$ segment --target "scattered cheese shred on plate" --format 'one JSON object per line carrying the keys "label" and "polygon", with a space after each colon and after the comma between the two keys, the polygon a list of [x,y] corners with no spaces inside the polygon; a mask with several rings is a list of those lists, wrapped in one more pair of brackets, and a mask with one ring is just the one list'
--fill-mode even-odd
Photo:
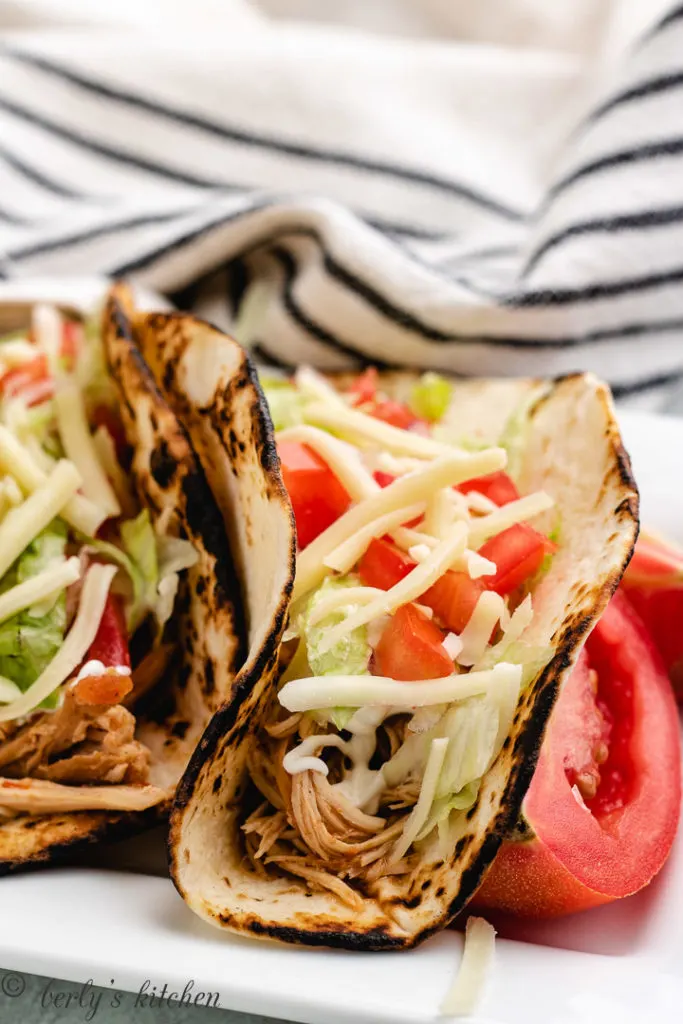
{"label": "scattered cheese shred on plate", "polygon": [[482,997],[485,986],[493,961],[496,930],[484,918],[473,916],[468,919],[466,926],[464,946],[461,960],[454,980],[441,1004],[439,1015],[460,1017],[471,1015]]}

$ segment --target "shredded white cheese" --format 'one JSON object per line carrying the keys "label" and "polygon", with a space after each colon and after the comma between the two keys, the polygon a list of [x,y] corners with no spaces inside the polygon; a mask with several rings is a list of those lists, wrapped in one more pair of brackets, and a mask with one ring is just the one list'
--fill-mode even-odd
{"label": "shredded white cheese", "polygon": [[294,602],[321,583],[327,572],[324,560],[333,550],[378,517],[399,508],[427,499],[437,488],[449,486],[475,475],[494,471],[505,466],[506,454],[503,449],[492,448],[478,453],[451,453],[426,464],[423,468],[398,479],[386,488],[349,509],[300,553],[297,562],[295,584],[292,598]]}
{"label": "shredded white cheese", "polygon": [[554,506],[554,500],[544,491],[538,491],[502,506],[490,514],[474,520],[470,524],[469,543],[472,548],[478,548],[489,538],[518,523],[532,518],[548,510]]}
{"label": "shredded white cheese", "polygon": [[372,540],[392,531],[404,523],[414,519],[424,511],[425,503],[420,502],[397,509],[378,517],[359,530],[324,558],[324,565],[341,573],[347,573],[364,554]]}
{"label": "shredded white cheese", "polygon": [[449,744],[449,738],[440,738],[432,740],[418,799],[404,825],[402,834],[394,846],[388,858],[389,864],[395,863],[403,857],[419,834],[429,815],[435,796],[439,778]]}
{"label": "shredded white cheese", "polygon": [[466,524],[458,523],[452,529],[451,535],[440,543],[423,562],[419,563],[405,577],[375,600],[358,609],[338,624],[327,630],[320,643],[320,654],[328,651],[341,639],[357,627],[365,625],[377,616],[390,613],[402,605],[415,600],[433,585],[447,570],[455,558],[465,549]]}
{"label": "shredded white cheese", "polygon": [[60,370],[60,364],[63,330],[62,317],[57,308],[51,305],[40,303],[33,307],[32,316],[32,325],[37,348],[45,355],[49,371],[52,376],[56,376]]}
{"label": "shredded white cheese", "polygon": [[496,511],[499,507],[496,503],[478,491],[469,491],[465,496],[468,508],[472,511],[481,514],[488,514]]}
{"label": "shredded white cheese", "polygon": [[484,591],[480,596],[469,620],[460,635],[462,649],[456,660],[460,665],[469,666],[476,664],[483,655],[488,645],[493,630],[499,621],[504,607],[504,599],[494,591]]}
{"label": "shredded white cheese", "polygon": [[43,484],[32,493],[21,506],[10,510],[0,524],[0,578],[10,566],[43,529],[60,513],[81,484],[81,477],[73,463],[64,460],[57,463],[53,471]]}
{"label": "shredded white cheese", "polygon": [[359,586],[339,588],[317,597],[309,616],[309,624],[314,625],[338,609],[354,605],[367,603],[382,595],[385,592],[377,588]]}
{"label": "shredded white cheese", "polygon": [[446,490],[438,490],[428,504],[423,528],[425,533],[430,534],[441,539],[447,535],[456,518],[456,509]]}
{"label": "shredded white cheese", "polygon": [[56,596],[80,577],[80,560],[76,555],[65,561],[61,561],[11,588],[0,595],[0,622],[4,622],[17,613]]}
{"label": "shredded white cheese", "polygon": [[77,615],[59,651],[33,684],[16,700],[0,709],[0,721],[7,721],[21,717],[31,711],[65,681],[83,660],[95,637],[102,617],[109,589],[118,567],[110,565],[95,564],[88,570],[83,583]]}
{"label": "shredded white cheese", "polygon": [[83,479],[82,487],[84,495],[105,510],[111,517],[120,515],[121,509],[114,490],[102,466],[88,425],[82,393],[73,381],[62,383],[57,389],[54,397],[58,430],[66,455],[78,468]]}
{"label": "shredded white cheese", "polygon": [[420,531],[407,527],[401,527],[391,533],[392,539],[398,547],[407,552],[414,546],[425,546],[430,549],[436,547],[438,543],[438,539]]}
{"label": "shredded white cheese", "polygon": [[440,1010],[441,1016],[468,1016],[473,1014],[483,994],[486,982],[493,962],[496,930],[485,920],[479,917],[470,917],[467,922],[462,956],[456,976],[443,1001]]}
{"label": "shredded white cheese", "polygon": [[376,493],[381,489],[361,460],[358,450],[353,446],[314,426],[304,424],[288,428],[277,433],[277,440],[292,441],[305,444],[318,454],[329,467],[353,500],[359,501]]}
{"label": "shredded white cheese", "polygon": [[421,562],[428,558],[431,552],[432,548],[428,545],[424,543],[419,543],[409,548],[408,553],[415,562]]}
{"label": "shredded white cheese", "polygon": [[450,631],[443,640],[443,646],[450,658],[454,661],[461,652],[463,648],[463,643],[460,637],[456,634]]}
{"label": "shredded white cheese", "polygon": [[295,373],[295,384],[300,393],[313,399],[318,399],[341,409],[343,413],[347,407],[340,393],[319,373],[309,366],[300,366]]}
{"label": "shredded white cheese", "polygon": [[291,712],[340,707],[388,706],[403,709],[450,703],[479,695],[507,680],[521,684],[522,666],[502,662],[490,670],[457,674],[431,680],[399,681],[379,676],[327,676],[307,677],[289,681],[281,689],[278,696],[280,704]]}
{"label": "shredded white cheese", "polygon": [[[30,494],[46,483],[49,473],[38,464],[32,453],[4,426],[0,424],[0,467],[14,478],[24,493]],[[91,502],[82,495],[74,494],[61,511],[62,518],[79,531],[89,536],[94,536],[102,523],[108,517],[106,511]]]}
{"label": "shredded white cheese", "polygon": [[108,429],[102,424],[91,437],[99,461],[106,475],[112,484],[121,508],[122,515],[126,518],[132,518],[137,514],[138,504],[129,481],[118,460],[114,441]]}
{"label": "shredded white cheese", "polygon": [[[414,432],[392,426],[355,409],[339,407],[332,403],[315,402],[303,409],[303,415],[306,421],[340,434],[350,436],[361,442],[376,444],[392,454],[428,459],[438,458],[458,450],[450,446]],[[477,475],[484,475],[472,473],[470,477]]]}

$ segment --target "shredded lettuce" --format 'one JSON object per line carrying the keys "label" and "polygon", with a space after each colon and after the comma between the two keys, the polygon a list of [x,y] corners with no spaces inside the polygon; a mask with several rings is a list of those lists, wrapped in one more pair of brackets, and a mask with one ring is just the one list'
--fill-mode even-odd
{"label": "shredded lettuce", "polygon": [[[61,647],[66,628],[66,591],[53,602],[46,614],[33,614],[44,609],[33,608],[19,613],[0,625],[0,676],[9,680],[24,691],[37,679]],[[28,547],[0,583],[0,592],[4,592],[32,577],[64,557],[67,537],[66,525],[60,520],[55,520]],[[57,690],[44,700],[40,707],[51,709],[56,706],[59,691]]]}
{"label": "shredded lettuce", "polygon": [[507,451],[508,459],[506,471],[513,480],[518,481],[522,471],[525,452],[528,448],[531,425],[531,416],[532,408],[541,395],[545,385],[530,387],[527,393],[509,417],[498,440],[498,444]]}
{"label": "shredded lettuce", "polygon": [[95,550],[106,559],[120,566],[129,577],[132,588],[132,598],[127,602],[126,613],[128,629],[133,633],[149,613],[154,614],[160,635],[172,613],[179,582],[178,573],[196,564],[197,552],[188,540],[170,537],[157,537],[151,523],[148,510],[144,509],[136,518],[122,521],[120,528],[122,548],[96,538],[85,538],[87,545]]}
{"label": "shredded lettuce", "polygon": [[[321,598],[338,589],[358,586],[360,581],[356,576],[350,574],[345,576],[327,577],[317,590],[313,592],[300,616],[298,625],[305,648],[307,663],[312,674],[321,676],[346,675],[370,675],[369,667],[372,651],[368,641],[366,626],[361,626],[344,636],[329,650],[321,654],[320,647],[324,636],[331,627],[338,624],[354,612],[358,606],[353,604],[339,608],[313,625],[309,624],[311,613]],[[339,707],[327,712],[327,718],[340,730],[347,726],[356,709]]]}
{"label": "shredded lettuce", "polygon": [[268,378],[260,377],[260,383],[268,404],[274,428],[277,431],[301,424],[303,420],[303,407],[307,399],[292,384],[285,380],[277,378]]}
{"label": "shredded lettuce", "polygon": [[447,378],[432,372],[427,372],[421,376],[418,382],[413,386],[409,400],[409,406],[416,415],[432,422],[439,421],[445,414],[449,406],[452,395],[452,384]]}

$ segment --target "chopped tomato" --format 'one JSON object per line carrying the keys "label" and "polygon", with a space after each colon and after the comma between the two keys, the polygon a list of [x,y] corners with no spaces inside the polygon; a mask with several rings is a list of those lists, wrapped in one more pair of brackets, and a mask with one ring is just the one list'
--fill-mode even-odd
{"label": "chopped tomato", "polygon": [[522,806],[522,816],[532,831],[530,839],[505,842],[472,903],[481,908],[494,908],[527,916],[550,917],[585,909],[639,891],[660,870],[669,853],[678,824],[681,798],[681,759],[677,710],[665,669],[645,627],[622,594],[615,596],[590,636],[585,651],[560,694],[551,717],[534,775]]}
{"label": "chopped tomato", "polygon": [[364,372],[359,375],[351,386],[348,393],[351,397],[352,405],[362,405],[374,401],[376,396],[378,377],[378,370],[374,367],[368,367]]}
{"label": "chopped tomato", "polygon": [[503,470],[480,477],[471,479],[457,486],[457,490],[464,494],[475,491],[483,495],[496,504],[501,506],[518,499],[520,495],[512,479]]}
{"label": "chopped tomato", "polygon": [[78,354],[81,328],[75,321],[65,320],[63,324],[61,350],[61,357],[65,361],[67,370],[72,370],[75,364]]}
{"label": "chopped tomato", "polygon": [[473,579],[465,572],[449,570],[430,588],[419,598],[420,602],[431,608],[449,630],[459,633],[465,628],[475,608],[479,598],[486,588],[481,579]]}
{"label": "chopped tomato", "polygon": [[419,420],[405,404],[389,399],[376,402],[368,411],[369,415],[390,425],[405,430],[412,428],[421,421]]}
{"label": "chopped tomato", "polygon": [[122,666],[130,667],[131,663],[128,644],[128,635],[122,603],[116,596],[110,594],[107,599],[102,617],[96,634],[84,661],[95,660],[101,661],[105,667]]}
{"label": "chopped tomato", "polygon": [[7,372],[0,377],[0,392],[4,397],[11,398],[21,396],[29,406],[35,405],[51,397],[54,392],[54,382],[48,375],[47,361],[45,355],[38,355],[34,360]]}
{"label": "chopped tomato", "polygon": [[396,477],[391,474],[378,470],[373,473],[374,478],[381,488],[384,488],[393,483]]}
{"label": "chopped tomato", "polygon": [[[482,580],[474,580],[466,573],[449,570],[419,598],[419,602],[431,608],[449,630],[460,633],[469,620],[480,595],[486,588]],[[416,563],[384,537],[372,540],[359,564],[358,571],[363,583],[367,586],[388,590],[401,580],[415,567]]]}
{"label": "chopped tomato", "polygon": [[375,668],[377,674],[399,680],[416,680],[440,678],[453,673],[453,662],[443,646],[443,633],[428,617],[411,603],[400,607],[389,621],[382,634],[375,650]]}
{"label": "chopped tomato", "polygon": [[554,553],[558,548],[549,539],[526,523],[519,523],[503,531],[486,542],[479,550],[480,555],[495,563],[497,570],[494,576],[484,577],[486,587],[504,596],[510,593],[539,570],[546,555]]}
{"label": "chopped tomato", "polygon": [[363,583],[367,586],[384,590],[388,590],[406,576],[417,564],[392,543],[384,538],[376,538],[371,541],[358,566],[358,572]]}
{"label": "chopped tomato", "polygon": [[621,587],[647,626],[668,670],[670,678],[679,699],[683,699],[683,553],[673,545],[641,533],[632,558],[622,582]]}
{"label": "chopped tomato", "polygon": [[298,442],[282,441],[277,445],[284,484],[290,499],[295,517],[299,550],[303,549],[347,510],[351,501],[347,492],[327,464],[308,446]]}

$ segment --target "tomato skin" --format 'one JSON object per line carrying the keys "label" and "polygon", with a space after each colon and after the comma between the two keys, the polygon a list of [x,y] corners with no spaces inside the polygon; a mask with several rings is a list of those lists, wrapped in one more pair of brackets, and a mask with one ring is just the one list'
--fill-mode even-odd
{"label": "tomato skin", "polygon": [[130,667],[131,663],[128,644],[128,633],[121,601],[115,596],[110,594],[107,599],[101,621],[94,639],[84,660],[100,660],[106,667],[121,666]]}
{"label": "tomato skin", "polygon": [[683,699],[683,551],[655,537],[640,534],[633,555],[622,582],[621,587],[647,626],[668,670],[671,681],[679,700]]}
{"label": "tomato skin", "polygon": [[45,355],[37,355],[35,359],[21,366],[8,371],[0,377],[0,392],[4,397],[11,398],[21,396],[29,407],[40,403],[53,395],[54,391],[54,382],[48,375],[47,361]]}
{"label": "tomato skin", "polygon": [[448,570],[439,580],[420,597],[420,602],[431,608],[449,630],[459,633],[464,629],[472,614],[479,598],[486,588],[481,579],[472,579],[467,572]]}
{"label": "tomato skin", "polygon": [[453,662],[443,646],[443,633],[427,616],[411,603],[400,607],[388,622],[375,649],[375,664],[376,674],[399,680],[416,680],[442,678],[453,673]]}
{"label": "tomato skin", "polygon": [[491,538],[479,550],[479,554],[495,563],[498,568],[494,576],[485,577],[486,587],[505,597],[539,570],[547,553],[554,553],[557,549],[553,543],[527,523],[518,523]]}
{"label": "tomato skin", "polygon": [[409,408],[402,403],[389,399],[375,402],[374,406],[368,410],[369,415],[390,425],[398,428],[407,430],[410,429],[420,422],[419,418],[415,416]]}
{"label": "tomato skin", "polygon": [[376,396],[378,379],[378,370],[374,367],[369,367],[357,377],[351,386],[348,393],[351,397],[352,405],[362,405],[374,401]]}
{"label": "tomato skin", "polygon": [[456,486],[457,490],[464,494],[475,491],[483,495],[496,504],[501,506],[518,499],[520,495],[512,479],[503,471],[498,471],[479,478],[474,478]]}
{"label": "tomato skin", "polygon": [[[472,905],[502,910],[525,916],[550,917],[585,909],[637,892],[655,876],[668,856],[678,825],[681,796],[681,761],[678,717],[673,695],[661,661],[645,627],[622,594],[616,594],[589,638],[584,652],[560,696],[551,717],[532,782],[523,803],[523,815],[536,836],[530,842],[505,842]],[[598,705],[601,698],[613,709],[615,726],[626,720],[630,735],[610,738],[610,755],[604,767],[607,777],[628,765],[632,777],[625,779],[620,801],[610,791],[608,804],[599,787],[596,797],[588,802],[595,815],[578,802],[567,779],[565,721],[590,664],[597,670],[599,680]]]}
{"label": "tomato skin", "polygon": [[347,510],[351,500],[347,492],[327,464],[309,447],[298,442],[280,441],[277,446],[284,484],[291,502],[296,522],[298,545],[301,551]]}
{"label": "tomato skin", "polygon": [[370,543],[358,566],[358,573],[364,585],[384,590],[388,590],[407,575],[417,564],[392,543],[384,538],[375,538]]}

